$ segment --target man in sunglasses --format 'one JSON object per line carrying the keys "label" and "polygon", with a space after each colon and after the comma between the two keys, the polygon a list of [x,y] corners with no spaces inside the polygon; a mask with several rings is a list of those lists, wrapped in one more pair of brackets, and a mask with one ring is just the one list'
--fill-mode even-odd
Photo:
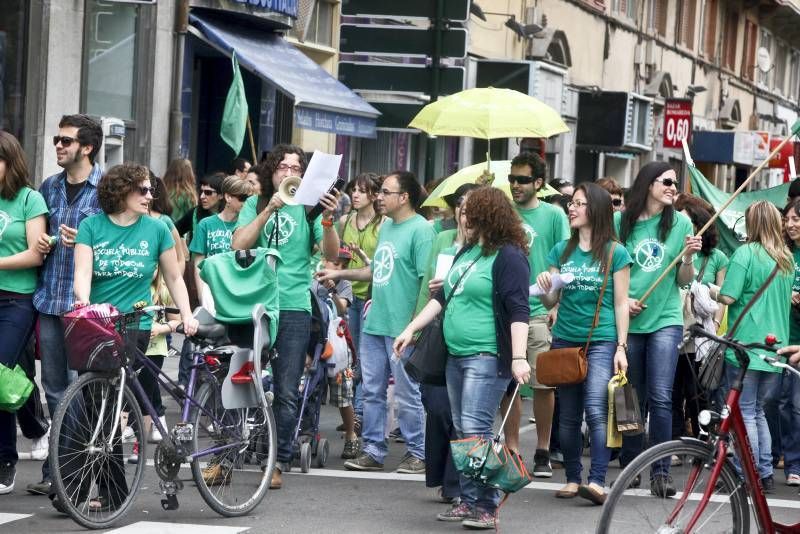
{"label": "man in sunglasses", "polygon": [[[97,185],[102,175],[100,167],[94,160],[101,147],[103,136],[101,126],[87,115],[66,115],[60,120],[58,134],[52,138],[58,164],[64,171],[46,179],[40,189],[49,210],[48,232],[39,238],[37,249],[47,256],[41,270],[39,285],[33,297],[33,303],[39,314],[39,334],[42,382],[49,411],[52,417],[69,384],[78,375],[68,368],[63,329],[59,315],[71,309],[74,301],[73,289],[74,247],[77,230],[82,220],[101,211],[97,194]],[[45,461],[42,468],[43,478],[41,482],[28,485],[27,490],[34,494],[49,494],[51,489],[49,463]]]}
{"label": "man in sunglasses", "polygon": [[[544,185],[547,168],[544,160],[535,152],[522,152],[512,160],[509,181],[513,200],[527,236],[531,271],[531,285],[535,284],[537,274],[548,270],[547,255],[556,243],[568,238],[570,234],[568,222],[565,213],[559,207],[542,201],[537,197],[537,193]],[[533,405],[537,435],[537,446],[534,458],[533,476],[548,478],[552,476],[549,450],[555,400],[555,390],[536,381],[536,359],[539,353],[549,350],[551,340],[549,314],[538,297],[529,297],[530,311],[527,357],[531,368],[531,383],[535,390]],[[506,397],[503,401],[503,409],[513,402],[512,410],[505,427],[506,442],[511,449],[519,450],[519,429],[521,414],[521,400],[518,396],[513,399]]]}
{"label": "man in sunglasses", "polygon": [[605,177],[597,180],[596,183],[610,194],[612,201],[612,207],[615,212],[621,212],[625,210],[624,197],[624,191],[617,181],[611,177]]}

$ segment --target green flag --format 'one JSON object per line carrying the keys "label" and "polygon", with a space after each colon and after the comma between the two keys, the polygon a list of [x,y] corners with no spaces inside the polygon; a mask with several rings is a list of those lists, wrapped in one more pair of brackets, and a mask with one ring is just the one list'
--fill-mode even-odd
{"label": "green flag", "polygon": [[[720,238],[720,247],[728,254],[732,253],[746,238],[746,231],[744,217],[745,209],[754,202],[761,200],[766,200],[772,203],[780,209],[785,205],[788,192],[789,182],[778,186],[758,191],[743,192],[736,197],[728,208],[718,218],[716,224]],[[697,168],[692,165],[688,165],[693,193],[709,202],[717,211],[732,195],[720,190],[710,183]]]}
{"label": "green flag", "polygon": [[244,140],[248,113],[248,107],[243,83],[236,55],[234,50],[232,55],[233,79],[226,98],[220,130],[220,136],[234,151],[237,155],[240,151]]}

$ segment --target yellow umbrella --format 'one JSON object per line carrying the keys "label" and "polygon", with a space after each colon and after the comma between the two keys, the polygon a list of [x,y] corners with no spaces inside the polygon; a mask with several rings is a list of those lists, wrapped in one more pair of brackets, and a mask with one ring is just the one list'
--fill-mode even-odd
{"label": "yellow umbrella", "polygon": [[487,139],[522,137],[545,138],[570,131],[556,110],[535,98],[514,90],[491,88],[469,89],[440,99],[424,107],[410,123],[409,127],[420,129],[431,135],[460,136]]}
{"label": "yellow umbrella", "polygon": [[[479,183],[485,179],[487,168],[494,178],[491,183],[494,187],[498,187],[511,197],[510,186],[507,178],[511,168],[511,160],[501,160],[499,161],[483,162],[466,167],[458,171],[444,180],[431,192],[422,206],[427,207],[447,207],[444,197],[455,192],[458,187],[467,183]],[[557,190],[546,184],[536,195],[540,197],[544,197],[559,194]]]}

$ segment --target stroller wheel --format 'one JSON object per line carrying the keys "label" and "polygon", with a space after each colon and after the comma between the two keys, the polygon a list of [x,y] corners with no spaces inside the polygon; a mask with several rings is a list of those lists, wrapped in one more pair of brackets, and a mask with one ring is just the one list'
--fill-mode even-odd
{"label": "stroller wheel", "polygon": [[324,468],[326,464],[328,459],[330,446],[329,441],[325,438],[321,438],[318,443],[315,462],[315,468]]}
{"label": "stroller wheel", "polygon": [[300,468],[303,473],[308,473],[310,470],[312,453],[311,448],[311,444],[307,442],[301,443],[300,452]]}

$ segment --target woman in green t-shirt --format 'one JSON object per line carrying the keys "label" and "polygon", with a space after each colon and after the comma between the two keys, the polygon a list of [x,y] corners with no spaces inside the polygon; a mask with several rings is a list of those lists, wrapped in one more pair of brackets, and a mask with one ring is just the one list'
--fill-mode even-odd
{"label": "woman in green t-shirt", "polygon": [[[683,344],[679,354],[673,387],[672,406],[672,439],[678,439],[686,434],[686,422],[687,416],[691,423],[691,437],[699,437],[700,429],[697,418],[700,411],[709,407],[708,392],[702,391],[696,380],[703,355],[696,355],[694,341],[690,340]],[[719,239],[716,226],[712,225],[703,233],[701,250],[695,255],[694,263],[695,275],[693,281],[706,285],[711,283],[721,286],[725,276],[729,258],[717,247]],[[699,197],[683,192],[675,202],[675,209],[690,219],[695,232],[706,225],[715,212],[713,206]],[[684,298],[683,307],[685,332],[692,324],[706,322],[707,326],[713,324],[715,331],[719,329],[725,310],[725,305],[719,305],[711,320],[694,315],[692,289],[688,287],[683,290]],[[675,457],[672,462],[679,463],[682,459]]]}
{"label": "woman in green t-shirt", "polygon": [[[546,293],[539,298],[548,309],[559,303],[558,320],[554,326],[552,348],[583,347],[591,335],[587,353],[588,371],[584,383],[558,387],[561,450],[564,456],[567,484],[555,493],[558,498],[570,498],[578,495],[600,506],[605,500],[605,479],[611,451],[607,446],[608,404],[608,384],[614,373],[627,370],[626,342],[628,334],[628,292],[631,258],[626,249],[617,243],[613,225],[613,210],[610,193],[594,183],[582,183],[576,188],[568,207],[571,237],[555,245],[548,255],[549,271],[538,274],[537,283]],[[582,446],[581,426],[584,413],[590,434],[591,465],[587,484],[582,484],[581,450]],[[575,278],[559,290],[551,292],[554,274],[572,274]],[[600,305],[597,326],[591,329],[606,272],[609,279]]]}
{"label": "woman in green t-shirt", "polygon": [[[37,251],[36,244],[39,238],[46,230],[45,216],[48,212],[43,196],[29,187],[28,168],[22,148],[16,138],[8,132],[0,130],[0,340],[0,364],[12,369],[16,366],[32,332],[36,314],[32,301],[32,294],[36,288],[37,268],[43,261],[43,255]],[[16,448],[16,413],[0,410],[0,495],[13,492],[15,479],[15,468],[18,458]]]}
{"label": "woman in green t-shirt", "polygon": [[[402,354],[411,342],[414,334],[428,324],[442,311],[446,299],[451,297],[444,313],[443,334],[449,355],[446,366],[446,382],[455,431],[461,437],[492,436],[494,419],[512,376],[520,384],[528,382],[531,372],[526,356],[529,311],[528,286],[530,276],[527,255],[527,239],[520,219],[503,192],[496,188],[482,187],[471,192],[467,197],[465,210],[468,246],[455,259],[441,289],[393,342],[394,354]],[[462,476],[460,476],[461,501],[437,518],[446,521],[460,521],[467,528],[496,528],[496,512],[499,501],[499,491]]]}
{"label": "woman in green t-shirt", "polygon": [[[688,218],[674,210],[673,203],[677,195],[678,183],[675,171],[665,162],[650,162],[641,168],[626,198],[626,211],[614,214],[620,240],[633,259],[629,292],[629,307],[630,321],[628,341],[629,380],[638,392],[643,418],[649,418],[649,444],[653,445],[671,440],[672,418],[672,393],[679,346],[682,338],[683,318],[679,288],[691,282],[695,273],[693,265],[694,254],[701,249],[701,238],[693,236],[693,228]],[[653,494],[661,497],[674,495],[675,491],[669,473],[669,462],[660,462],[651,472],[650,489]],[[620,460],[623,466],[627,465],[643,450],[643,435],[624,437]],[[653,290],[647,307],[638,301],[682,251],[688,246],[675,271],[668,272],[659,285]],[[642,482],[638,479],[633,483],[637,486]]]}
{"label": "woman in green t-shirt", "polygon": [[[783,450],[784,468],[787,484],[794,486],[800,485],[800,379],[792,373],[786,373],[782,379],[781,397],[778,404],[777,410],[781,417],[780,432],[772,432],[772,438],[781,440],[780,447],[775,447]],[[795,270],[792,288],[792,304],[790,312],[789,337],[789,343],[793,345],[800,345],[800,199],[793,199],[784,210],[784,232],[787,244],[792,252],[795,262]]]}
{"label": "woman in green t-shirt", "polygon": [[[711,297],[728,306],[729,334],[742,343],[762,342],[767,334],[772,334],[784,345],[789,337],[789,321],[795,265],[791,252],[783,241],[780,212],[768,201],[757,201],[745,210],[745,219],[748,241],[732,254],[722,288],[711,285]],[[764,412],[764,406],[775,400],[779,392],[782,370],[762,360],[756,351],[752,351],[740,399],[740,406],[750,442],[758,465],[759,476],[765,489],[774,489],[771,445],[771,437]],[[727,350],[725,376],[728,384],[734,383],[742,372],[732,350]],[[767,280],[777,265],[777,271],[774,278],[744,316],[738,321],[744,309]],[[770,354],[761,350],[760,354]]]}

